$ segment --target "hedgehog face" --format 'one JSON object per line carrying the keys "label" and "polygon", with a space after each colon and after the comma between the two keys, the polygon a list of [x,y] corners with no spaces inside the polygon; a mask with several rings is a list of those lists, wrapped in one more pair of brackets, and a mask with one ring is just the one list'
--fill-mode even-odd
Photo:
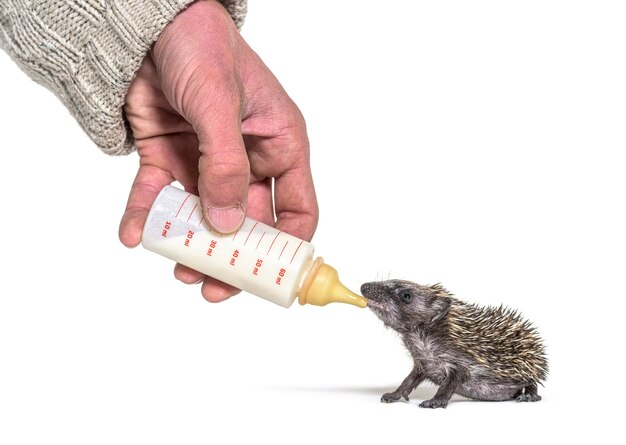
{"label": "hedgehog face", "polygon": [[368,301],[368,307],[389,327],[400,332],[414,329],[436,323],[446,315],[450,307],[451,301],[446,290],[439,286],[423,286],[409,281],[399,280],[389,280],[385,281],[365,283],[361,287],[361,293]]}

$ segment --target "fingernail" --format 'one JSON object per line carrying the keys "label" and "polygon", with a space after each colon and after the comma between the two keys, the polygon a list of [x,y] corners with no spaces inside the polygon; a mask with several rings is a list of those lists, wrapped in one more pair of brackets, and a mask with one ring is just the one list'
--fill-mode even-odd
{"label": "fingernail", "polygon": [[234,207],[224,208],[208,207],[208,216],[210,225],[221,233],[230,233],[236,231],[240,226],[243,221],[245,214],[239,205]]}

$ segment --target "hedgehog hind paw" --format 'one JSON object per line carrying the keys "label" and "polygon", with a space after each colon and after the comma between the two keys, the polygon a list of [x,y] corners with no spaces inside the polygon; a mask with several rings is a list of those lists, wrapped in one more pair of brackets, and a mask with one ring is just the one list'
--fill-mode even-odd
{"label": "hedgehog hind paw", "polygon": [[517,402],[536,402],[541,400],[541,396],[538,395],[537,390],[537,385],[535,382],[531,382],[531,383],[524,387],[516,394],[516,398]]}
{"label": "hedgehog hind paw", "polygon": [[517,402],[537,402],[541,400],[542,399],[540,395],[536,394],[526,393],[522,394],[520,394],[516,399]]}

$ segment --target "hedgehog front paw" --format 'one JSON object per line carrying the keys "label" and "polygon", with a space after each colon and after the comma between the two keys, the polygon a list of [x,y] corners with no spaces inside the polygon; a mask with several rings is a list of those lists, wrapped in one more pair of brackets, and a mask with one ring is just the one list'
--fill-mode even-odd
{"label": "hedgehog front paw", "polygon": [[418,405],[422,408],[446,408],[447,406],[448,401],[443,399],[433,398],[434,399],[427,400]]}
{"label": "hedgehog front paw", "polygon": [[[385,393],[381,398],[381,402],[384,403],[393,403],[399,401],[402,396],[396,392],[391,392],[393,393]],[[407,400],[409,399],[405,397],[403,397]]]}
{"label": "hedgehog front paw", "polygon": [[536,402],[541,400],[541,396],[537,394],[532,394],[526,393],[518,396],[516,399],[517,402]]}

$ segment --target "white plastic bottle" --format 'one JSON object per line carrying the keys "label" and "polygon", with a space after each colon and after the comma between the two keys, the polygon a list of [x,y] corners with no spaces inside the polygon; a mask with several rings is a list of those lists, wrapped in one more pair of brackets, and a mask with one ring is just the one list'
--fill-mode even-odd
{"label": "white plastic bottle", "polygon": [[166,186],[159,194],[150,211],[142,234],[142,243],[145,248],[212,277],[285,307],[290,307],[297,296],[301,304],[325,305],[330,302],[342,302],[364,307],[368,304],[365,299],[349,290],[339,282],[337,272],[320,258],[313,260],[314,245],[247,217],[237,232],[223,235],[213,230],[205,223],[198,197],[174,187]]}

